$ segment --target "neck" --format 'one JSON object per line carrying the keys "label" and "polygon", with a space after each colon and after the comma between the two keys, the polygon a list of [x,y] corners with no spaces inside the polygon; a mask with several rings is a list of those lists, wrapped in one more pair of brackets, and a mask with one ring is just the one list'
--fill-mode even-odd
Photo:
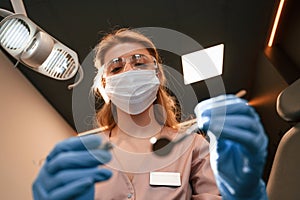
{"label": "neck", "polygon": [[137,115],[131,115],[117,108],[118,123],[116,128],[118,129],[117,134],[124,134],[132,137],[143,138],[150,138],[154,136],[156,134],[160,132],[163,126],[158,123],[155,118],[153,106],[152,104],[150,107],[143,112]]}

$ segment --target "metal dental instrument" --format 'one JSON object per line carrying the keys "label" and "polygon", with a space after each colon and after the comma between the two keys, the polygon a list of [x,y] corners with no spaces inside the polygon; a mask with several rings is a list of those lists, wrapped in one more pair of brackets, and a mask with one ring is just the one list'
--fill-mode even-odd
{"label": "metal dental instrument", "polygon": [[[83,137],[85,136],[99,133],[107,129],[106,127],[102,127],[98,128],[87,131],[79,133],[78,134],[77,136],[79,137]],[[98,149],[107,150],[109,150],[113,148],[113,144],[110,142],[104,142],[106,143],[102,143],[99,147]]]}

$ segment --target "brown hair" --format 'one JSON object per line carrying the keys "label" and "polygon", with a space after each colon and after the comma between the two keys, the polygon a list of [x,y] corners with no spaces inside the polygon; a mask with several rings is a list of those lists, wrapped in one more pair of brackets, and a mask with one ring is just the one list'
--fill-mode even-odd
{"label": "brown hair", "polygon": [[[167,91],[165,85],[166,81],[164,73],[161,64],[161,60],[158,53],[156,48],[151,40],[142,34],[136,31],[127,28],[123,28],[112,32],[103,37],[95,49],[96,52],[94,60],[95,66],[99,69],[104,63],[104,58],[108,50],[114,46],[121,43],[135,43],[142,44],[148,51],[153,57],[155,57],[158,63],[158,72],[161,85],[160,85],[155,103],[160,104],[166,113],[156,111],[155,114],[156,120],[160,123],[165,123],[165,125],[171,127],[176,128],[178,124],[177,118],[179,115],[179,110],[176,104],[175,100]],[[105,127],[108,129],[112,129],[116,124],[114,116],[116,112],[115,106],[110,102],[108,104],[104,104],[97,112],[96,117],[96,124],[101,127]],[[94,90],[96,96],[101,96],[98,90]],[[166,120],[162,122],[163,117]]]}

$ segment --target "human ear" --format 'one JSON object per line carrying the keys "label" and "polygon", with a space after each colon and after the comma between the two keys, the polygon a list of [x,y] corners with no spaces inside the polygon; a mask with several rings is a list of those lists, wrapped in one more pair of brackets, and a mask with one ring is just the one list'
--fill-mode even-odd
{"label": "human ear", "polygon": [[103,76],[101,80],[101,82],[104,89],[106,85],[106,80]]}

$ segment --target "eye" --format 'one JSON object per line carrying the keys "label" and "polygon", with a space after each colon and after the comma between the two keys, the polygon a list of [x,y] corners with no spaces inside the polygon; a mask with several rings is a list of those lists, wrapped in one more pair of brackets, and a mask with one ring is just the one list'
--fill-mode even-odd
{"label": "eye", "polygon": [[144,55],[140,54],[136,54],[135,56],[134,54],[132,58],[134,66],[139,67],[147,67],[149,63],[149,62],[148,58]]}
{"label": "eye", "polygon": [[120,72],[121,70],[122,72],[123,67],[116,67],[112,69],[111,68],[110,73],[111,73],[115,74]]}
{"label": "eye", "polygon": [[114,59],[109,63],[108,68],[108,72],[112,74],[116,74],[122,71],[124,67],[123,64],[122,59],[120,58],[116,58]]}
{"label": "eye", "polygon": [[134,66],[139,67],[147,66],[147,64],[142,62],[136,62],[134,65]]}

